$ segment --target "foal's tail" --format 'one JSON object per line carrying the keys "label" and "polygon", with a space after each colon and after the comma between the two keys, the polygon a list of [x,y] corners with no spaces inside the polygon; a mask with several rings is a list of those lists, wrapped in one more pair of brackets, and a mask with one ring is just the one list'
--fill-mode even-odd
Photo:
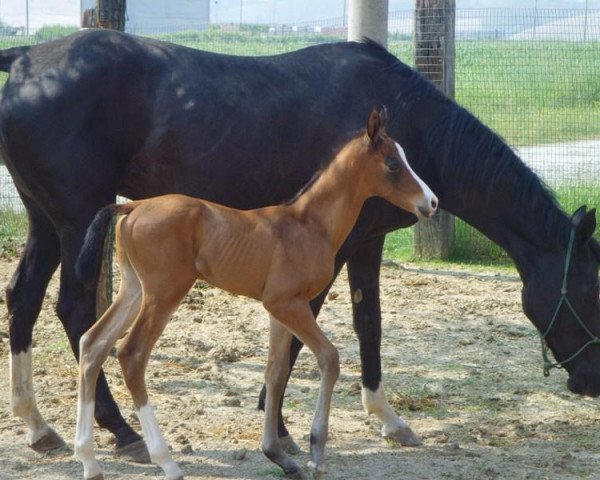
{"label": "foal's tail", "polygon": [[83,245],[75,265],[75,273],[77,278],[85,285],[94,287],[100,273],[101,265],[104,249],[105,238],[111,224],[114,215],[127,215],[139,205],[140,201],[135,201],[122,204],[111,204],[100,209],[87,230]]}

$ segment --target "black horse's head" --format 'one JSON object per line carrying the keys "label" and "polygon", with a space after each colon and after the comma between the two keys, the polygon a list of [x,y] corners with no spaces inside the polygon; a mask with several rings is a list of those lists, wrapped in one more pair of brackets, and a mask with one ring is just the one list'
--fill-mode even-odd
{"label": "black horse's head", "polygon": [[556,361],[554,364],[544,355],[545,373],[553,366],[563,366],[569,374],[568,387],[572,392],[595,397],[600,395],[600,299],[598,269],[600,262],[600,245],[592,237],[596,227],[595,208],[587,212],[585,207],[580,207],[571,218],[571,229],[560,248],[540,253],[546,259],[535,263],[539,266],[530,276],[523,289],[523,304],[526,314],[539,330],[542,340],[551,351]]}

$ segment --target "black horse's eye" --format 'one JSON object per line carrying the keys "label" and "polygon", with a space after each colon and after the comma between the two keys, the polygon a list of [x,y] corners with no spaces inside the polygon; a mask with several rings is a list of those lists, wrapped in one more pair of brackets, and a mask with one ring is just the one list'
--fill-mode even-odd
{"label": "black horse's eye", "polygon": [[386,156],[385,161],[385,163],[387,167],[390,172],[397,172],[401,169],[401,165],[399,159],[390,156]]}

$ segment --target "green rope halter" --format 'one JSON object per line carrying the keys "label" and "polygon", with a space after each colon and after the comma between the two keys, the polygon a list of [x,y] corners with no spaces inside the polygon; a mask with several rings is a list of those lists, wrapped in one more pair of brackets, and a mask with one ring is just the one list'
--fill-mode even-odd
{"label": "green rope halter", "polygon": [[[600,339],[591,333],[575,310],[571,303],[567,297],[567,283],[568,273],[570,265],[575,237],[575,228],[572,228],[570,236],[565,260],[565,264],[560,299],[550,323],[544,333],[540,335],[542,349],[543,367],[544,376],[549,376],[551,368],[562,368],[564,364],[573,360],[585,350],[589,346],[595,344],[600,344]],[[558,316],[558,314],[563,304],[565,304],[571,312],[574,317],[590,338],[590,340],[586,343],[573,354],[564,360],[556,362],[552,362],[548,357],[549,348],[545,340],[553,326]]]}

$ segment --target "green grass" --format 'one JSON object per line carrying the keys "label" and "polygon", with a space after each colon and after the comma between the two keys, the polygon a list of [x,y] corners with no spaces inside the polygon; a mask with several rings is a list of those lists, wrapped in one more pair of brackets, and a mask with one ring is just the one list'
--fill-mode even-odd
{"label": "green grass", "polygon": [[[455,236],[451,254],[449,261],[465,263],[486,264],[508,264],[512,261],[505,251],[492,242],[474,228],[457,218],[455,224]],[[592,179],[597,184],[575,184],[571,185],[565,184],[554,189],[557,200],[565,212],[571,214],[582,205],[586,205],[590,208],[600,208],[600,178]],[[395,261],[414,261],[419,259],[415,258],[413,251],[413,229],[402,229],[387,235],[384,247],[384,258]],[[600,229],[597,229],[595,236],[600,242]],[[600,219],[600,212],[597,217]]]}
{"label": "green grass", "polygon": [[457,46],[456,67],[456,100],[480,117],[483,122],[498,132],[510,143],[517,146],[590,138],[600,136],[600,42],[581,43],[565,42],[459,42]]}
{"label": "green grass", "polygon": [[27,215],[20,213],[16,213],[9,210],[0,210],[0,258],[9,258],[17,255],[19,247],[23,242],[27,233]]}

